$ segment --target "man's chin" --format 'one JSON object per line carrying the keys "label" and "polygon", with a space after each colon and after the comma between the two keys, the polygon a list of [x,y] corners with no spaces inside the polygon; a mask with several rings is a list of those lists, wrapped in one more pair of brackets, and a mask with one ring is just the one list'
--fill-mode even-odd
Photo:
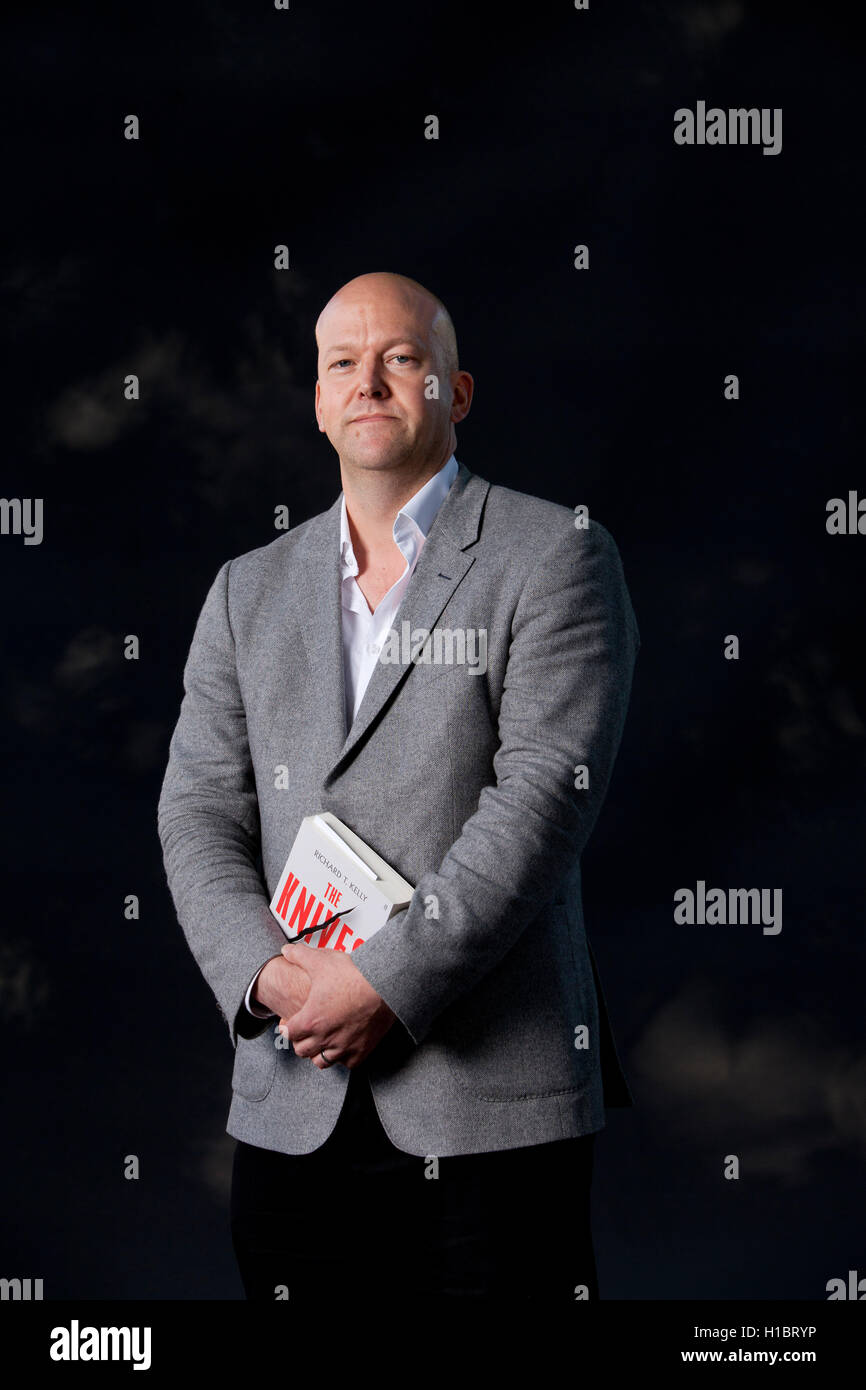
{"label": "man's chin", "polygon": [[411,452],[404,447],[397,447],[359,448],[355,445],[340,453],[341,464],[360,470],[383,470],[398,467],[411,457]]}

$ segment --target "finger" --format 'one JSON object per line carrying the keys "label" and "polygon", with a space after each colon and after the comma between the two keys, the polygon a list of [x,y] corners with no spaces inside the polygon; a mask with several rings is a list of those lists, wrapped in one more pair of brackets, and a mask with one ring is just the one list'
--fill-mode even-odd
{"label": "finger", "polygon": [[343,1059],[330,1055],[331,1049],[325,1048],[324,1050],[328,1055],[326,1060],[322,1059],[321,1050],[310,1058],[314,1066],[321,1070],[328,1069]]}
{"label": "finger", "polygon": [[296,939],[285,942],[281,948],[281,954],[285,957],[290,957],[296,962],[298,955],[297,947],[308,947],[308,942],[304,939]]}
{"label": "finger", "polygon": [[[299,1038],[306,1036],[303,1025],[299,1028],[295,1021],[298,1017],[298,1013],[281,1017],[279,1021],[280,1025],[285,1025],[285,1030],[291,1030],[294,1024],[295,1036]],[[286,1031],[285,1036],[291,1036],[290,1032]],[[284,1031],[281,1027],[280,1031]]]}
{"label": "finger", "polygon": [[307,1041],[311,1035],[300,1033],[293,1029],[293,1017],[285,1017],[280,1019],[277,1027],[279,1032],[286,1040],[294,1045],[296,1041],[300,1043]]}
{"label": "finger", "polygon": [[352,1035],[345,1030],[337,1029],[332,1032],[327,1032],[320,1021],[317,1032],[299,1032],[290,1024],[289,1037],[297,1056],[312,1059],[320,1055],[323,1049],[328,1055],[328,1061],[331,1062],[336,1056],[341,1059],[352,1044]]}
{"label": "finger", "polygon": [[321,1059],[321,1050],[329,1054],[328,1060],[331,1061],[330,1054],[339,1050],[333,1042],[329,1042],[319,1038],[309,1036],[303,1039],[293,1041],[293,1046],[296,1056],[313,1060],[317,1058]]}
{"label": "finger", "polygon": [[306,1010],[305,1006],[295,1014],[286,1019],[289,1030],[288,1036],[293,1043],[309,1041],[314,1035],[312,1022],[306,1017]]}

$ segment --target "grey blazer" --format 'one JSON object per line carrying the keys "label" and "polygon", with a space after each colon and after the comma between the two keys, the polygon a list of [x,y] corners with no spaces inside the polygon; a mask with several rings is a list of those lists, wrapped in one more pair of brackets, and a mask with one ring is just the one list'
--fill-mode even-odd
{"label": "grey blazer", "polygon": [[[222,564],[205,600],[186,661],[183,698],[159,801],[158,826],[168,883],[185,937],[226,1021],[235,1051],[228,1133],[251,1144],[295,1155],[322,1146],[337,1122],[351,1072],[338,1063],[322,1071],[277,1043],[276,1022],[253,1019],[242,1002],[252,976],[286,941],[267,906],[301,820],[320,809],[335,812],[417,888],[410,905],[352,953],[351,960],[395,1012],[397,1021],[363,1064],[384,1129],[398,1148],[411,1154],[444,1156],[506,1149],[591,1133],[605,1126],[604,1106],[632,1104],[617,1055],[583,921],[580,859],[605,795],[623,730],[639,636],[617,549],[607,529],[593,521],[580,531],[569,508],[487,482],[462,466],[431,528],[393,625],[398,634],[408,620],[416,651],[427,631],[448,660],[377,663],[351,730],[345,728],[339,558],[340,502],[270,543]],[[439,629],[467,630],[472,667]],[[486,632],[486,670],[478,661]]]}

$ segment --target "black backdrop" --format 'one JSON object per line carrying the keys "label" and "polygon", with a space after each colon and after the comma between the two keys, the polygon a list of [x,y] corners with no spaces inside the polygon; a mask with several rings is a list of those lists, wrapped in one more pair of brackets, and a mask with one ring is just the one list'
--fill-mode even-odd
{"label": "black backdrop", "polygon": [[[330,505],[340,488],[336,456],[314,425],[314,321],[325,300],[352,275],[383,268],[414,276],[446,301],[477,393],[456,457],[488,480],[590,510],[618,541],[642,636],[629,721],[608,799],[584,860],[586,912],[636,1110],[612,1112],[599,1142],[594,1204],[601,1290],[606,1299],[826,1299],[826,1281],[866,1267],[862,1196],[866,1117],[863,1029],[863,536],[826,533],[826,501],[865,484],[859,445],[861,51],[845,6],[677,1],[623,5],[365,7],[343,3],[205,4],[20,9],[4,45],[4,497],[44,499],[43,543],[2,534],[2,770],[5,808],[0,1013],[4,1066],[0,1276],[43,1277],[46,1298],[241,1298],[227,1226],[231,1046],[173,915],[155,830],[156,804],[196,614],[222,561],[273,539],[274,506],[288,505],[293,526]],[[783,930],[675,924],[673,894],[697,883],[783,889]],[[675,145],[674,110],[697,104],[783,109],[783,149]],[[123,399],[127,373],[141,377],[141,401]],[[140,637],[140,660],[123,659],[125,635]],[[724,1179],[725,1155],[740,1156],[740,1180]],[[274,246],[289,246],[290,269],[274,270]],[[126,115],[140,117],[139,141],[123,138]],[[726,635],[739,636],[740,660],[723,658]],[[140,920],[124,918],[126,895],[139,895]],[[589,269],[573,268],[576,244],[589,246]],[[140,1157],[140,1179],[123,1178],[128,1154]],[[423,138],[428,114],[440,118],[439,140]],[[727,374],[739,377],[739,400],[724,399]]]}

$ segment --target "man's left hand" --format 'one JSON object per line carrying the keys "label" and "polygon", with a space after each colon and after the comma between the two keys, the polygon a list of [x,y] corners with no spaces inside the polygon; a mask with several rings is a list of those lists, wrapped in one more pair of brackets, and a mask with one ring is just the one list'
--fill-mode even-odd
{"label": "man's left hand", "polygon": [[[291,1041],[297,1056],[309,1058],[320,1070],[336,1062],[348,1068],[356,1067],[368,1056],[395,1021],[396,1016],[345,953],[308,946],[304,941],[283,945],[282,954],[294,964],[299,965],[310,978],[310,992],[302,1008],[290,1018],[280,1020],[279,1031]],[[326,1052],[327,1060],[322,1059],[322,1051]]]}

